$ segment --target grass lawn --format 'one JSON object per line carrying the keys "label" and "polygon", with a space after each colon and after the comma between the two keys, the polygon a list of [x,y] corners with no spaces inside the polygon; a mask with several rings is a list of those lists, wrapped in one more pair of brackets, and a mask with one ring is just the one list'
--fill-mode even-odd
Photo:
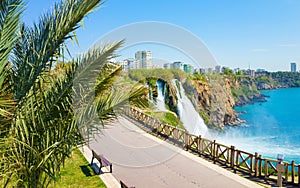
{"label": "grass lawn", "polygon": [[171,112],[156,112],[146,111],[145,113],[160,120],[163,124],[167,124],[184,129],[182,122],[181,122],[179,117],[173,112],[169,111]]}
{"label": "grass lawn", "polygon": [[107,187],[105,185],[101,180],[97,174],[96,176],[93,170],[89,165],[88,167],[88,162],[79,150],[75,150],[73,153],[71,158],[67,159],[64,167],[61,171],[61,176],[58,181],[54,185],[54,183],[48,187],[55,188],[67,187],[86,188],[99,188],[99,187],[103,188]]}

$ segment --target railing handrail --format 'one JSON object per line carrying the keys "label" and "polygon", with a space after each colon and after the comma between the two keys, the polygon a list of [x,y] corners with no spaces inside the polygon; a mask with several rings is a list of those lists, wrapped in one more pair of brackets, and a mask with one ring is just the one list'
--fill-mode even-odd
{"label": "railing handrail", "polygon": [[[273,179],[269,176],[277,173],[276,166],[275,169],[273,163],[277,163],[281,161],[276,159],[264,158],[256,152],[255,154],[238,149],[235,148],[235,146],[228,146],[206,138],[203,138],[200,134],[199,136],[188,133],[185,129],[166,124],[162,124],[159,120],[149,115],[134,107],[131,107],[127,115],[128,115],[137,120],[145,123],[143,117],[147,118],[147,122],[153,122],[145,126],[154,130],[153,132],[159,133],[160,135],[164,135],[177,141],[182,143],[184,147],[198,153],[200,156],[204,155],[210,158],[215,162],[219,162],[228,165],[234,169],[234,171],[239,170],[258,177],[263,177],[269,179]],[[285,170],[285,183],[289,183],[296,184],[300,187],[300,164],[295,164],[295,160],[290,163],[283,161],[284,166]],[[299,176],[298,177],[298,182],[295,181],[295,176]],[[296,175],[295,168],[298,172]],[[289,174],[293,175],[289,178]],[[219,150],[223,151],[220,154]],[[220,148],[221,146],[223,150]]]}

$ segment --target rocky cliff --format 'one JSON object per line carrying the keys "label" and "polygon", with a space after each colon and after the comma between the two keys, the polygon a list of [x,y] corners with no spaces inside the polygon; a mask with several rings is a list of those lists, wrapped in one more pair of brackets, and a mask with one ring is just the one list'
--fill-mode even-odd
{"label": "rocky cliff", "polygon": [[205,79],[195,79],[189,83],[188,79],[184,84],[186,91],[191,95],[192,101],[197,107],[200,114],[205,121],[207,125],[219,128],[223,128],[227,125],[238,125],[245,121],[243,121],[238,118],[237,113],[234,109],[235,106],[243,105],[252,103],[257,102],[265,102],[265,96],[260,94],[256,86],[254,78],[250,77],[243,77],[229,76],[217,74],[213,74],[205,77]]}
{"label": "rocky cliff", "polygon": [[224,128],[225,125],[231,125],[240,123],[241,121],[238,119],[237,114],[233,108],[236,104],[233,96],[231,90],[231,80],[223,77],[219,75],[215,75],[210,77],[205,81],[196,79],[192,81],[192,84],[187,82],[184,85],[185,89],[190,93],[193,99],[192,101],[197,105],[200,114],[205,121],[207,125],[212,126],[210,127]]}
{"label": "rocky cliff", "polygon": [[265,102],[266,100],[264,95],[260,94],[259,90],[258,90],[256,82],[254,78],[245,76],[239,77],[232,76],[228,78],[232,79],[231,80],[231,88],[232,94],[235,100],[236,104],[236,106],[239,106],[247,104],[251,104],[257,102]]}

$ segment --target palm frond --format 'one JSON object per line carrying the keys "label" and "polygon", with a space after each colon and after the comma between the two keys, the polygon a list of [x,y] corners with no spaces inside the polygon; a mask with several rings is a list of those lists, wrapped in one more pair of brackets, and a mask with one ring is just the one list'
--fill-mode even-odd
{"label": "palm frond", "polygon": [[102,93],[107,92],[108,89],[112,87],[116,79],[116,77],[120,75],[122,71],[122,67],[118,65],[112,64],[108,63],[110,64],[105,64],[101,69],[99,76],[96,83],[95,90],[95,95]]}
{"label": "palm frond", "polygon": [[137,85],[132,88],[129,87],[115,88],[108,93],[105,93],[99,94],[95,100],[95,103],[97,107],[97,111],[99,118],[103,121],[108,121],[113,118],[120,114],[127,108],[131,105],[137,106],[143,108],[147,107],[148,105],[147,92],[147,88],[141,85]]}
{"label": "palm frond", "polygon": [[15,91],[16,89],[15,98],[18,100],[22,99],[35,83],[41,72],[45,71],[49,71],[60,46],[68,39],[74,37],[73,33],[79,26],[81,20],[97,6],[100,4],[100,0],[68,0],[56,4],[51,12],[42,16],[37,24],[35,24],[31,29],[23,25],[21,31],[21,37],[17,42],[17,46],[14,50],[14,56],[12,60],[15,76],[14,78],[15,82]]}
{"label": "palm frond", "polygon": [[75,67],[76,71],[75,76],[73,82],[73,104],[75,107],[75,109],[84,109],[84,105],[88,105],[89,101],[93,101],[95,96],[95,85],[98,78],[101,78],[101,75],[99,76],[103,67],[111,58],[116,57],[115,51],[122,45],[124,41],[120,41],[112,44],[98,45],[93,47],[84,54],[78,57],[75,61]]}
{"label": "palm frond", "polygon": [[15,108],[15,103],[12,95],[10,90],[11,88],[9,84],[10,78],[9,61],[9,57],[14,45],[13,45],[17,38],[17,34],[16,33],[19,27],[20,17],[23,10],[22,5],[22,0],[3,0],[0,4],[0,138],[5,137],[8,133],[12,119]]}
{"label": "palm frond", "polygon": [[97,45],[93,47],[84,54],[78,57],[76,61],[75,61],[78,65],[78,67],[76,71],[76,76],[74,82],[80,82],[84,83],[86,82],[91,83],[91,81],[95,84],[96,81],[99,76],[102,67],[111,59],[117,56],[115,53],[116,50],[121,47],[124,42],[124,40],[115,43],[102,45]]}
{"label": "palm frond", "polygon": [[4,80],[3,71],[4,73],[5,68],[8,64],[9,63],[8,59],[11,52],[13,48],[13,45],[17,37],[16,33],[19,27],[20,17],[21,14],[23,10],[22,1],[20,0],[2,0],[0,4],[0,87],[1,87]]}
{"label": "palm frond", "polygon": [[[99,5],[100,0],[68,0],[56,4],[52,12],[41,17],[40,21],[32,27],[21,26],[20,31],[20,37],[14,42],[11,61],[13,78],[6,83],[13,84],[13,97],[17,103],[17,110],[13,113],[14,117],[12,122],[8,123],[9,131],[5,137],[0,137],[0,171],[1,169],[0,179],[12,184],[17,187],[44,187],[56,178],[63,163],[75,146],[83,141],[74,118],[74,113],[72,105],[72,85],[77,67],[73,62],[71,68],[59,76],[52,75],[50,70],[52,62],[59,54],[59,47],[68,39],[74,37],[73,32],[79,27],[79,23],[95,6]],[[10,97],[8,90],[0,90],[0,109],[4,105],[8,105],[10,101],[5,98]],[[11,116],[11,113],[4,112],[1,121]],[[8,64],[7,62],[2,66],[7,68]],[[13,177],[13,181],[9,180]]]}
{"label": "palm frond", "polygon": [[[43,88],[37,88],[45,86],[42,82],[36,86],[37,90],[30,92],[31,97],[27,98],[23,101],[23,105],[19,110],[18,116],[16,117],[17,121],[13,126],[11,133],[16,140],[13,143],[12,152],[6,152],[6,156],[10,159],[10,163],[13,166],[6,166],[10,168],[14,167],[15,173],[14,172],[15,179],[19,179],[31,185],[43,186],[39,183],[43,182],[47,183],[55,179],[65,159],[70,156],[70,153],[75,145],[82,143],[82,138],[75,122],[73,119],[74,115],[72,108],[72,87],[71,83],[74,75],[72,72],[67,72],[65,76],[57,79],[48,79],[51,83],[51,87]],[[37,177],[41,178],[39,182],[34,182]],[[11,172],[11,169],[3,169],[7,172]]]}

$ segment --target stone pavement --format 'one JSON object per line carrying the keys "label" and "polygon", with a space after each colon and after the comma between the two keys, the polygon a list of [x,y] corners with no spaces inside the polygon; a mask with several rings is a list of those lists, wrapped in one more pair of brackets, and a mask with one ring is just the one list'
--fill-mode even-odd
{"label": "stone pavement", "polygon": [[[232,188],[237,187],[260,187],[258,184],[239,176],[190,153],[180,148],[151,135],[140,129],[125,118],[120,117],[117,121],[110,126],[105,127],[100,134],[96,135],[94,139],[90,144],[90,147],[100,154],[102,154],[113,163],[113,174],[105,173],[101,175],[101,179],[106,183],[108,187],[120,187],[119,182],[121,180],[128,186],[133,186],[137,188],[156,187],[168,188],[185,187],[189,188],[198,187],[228,187]],[[84,152],[89,162],[91,159],[91,152],[86,148]]]}

